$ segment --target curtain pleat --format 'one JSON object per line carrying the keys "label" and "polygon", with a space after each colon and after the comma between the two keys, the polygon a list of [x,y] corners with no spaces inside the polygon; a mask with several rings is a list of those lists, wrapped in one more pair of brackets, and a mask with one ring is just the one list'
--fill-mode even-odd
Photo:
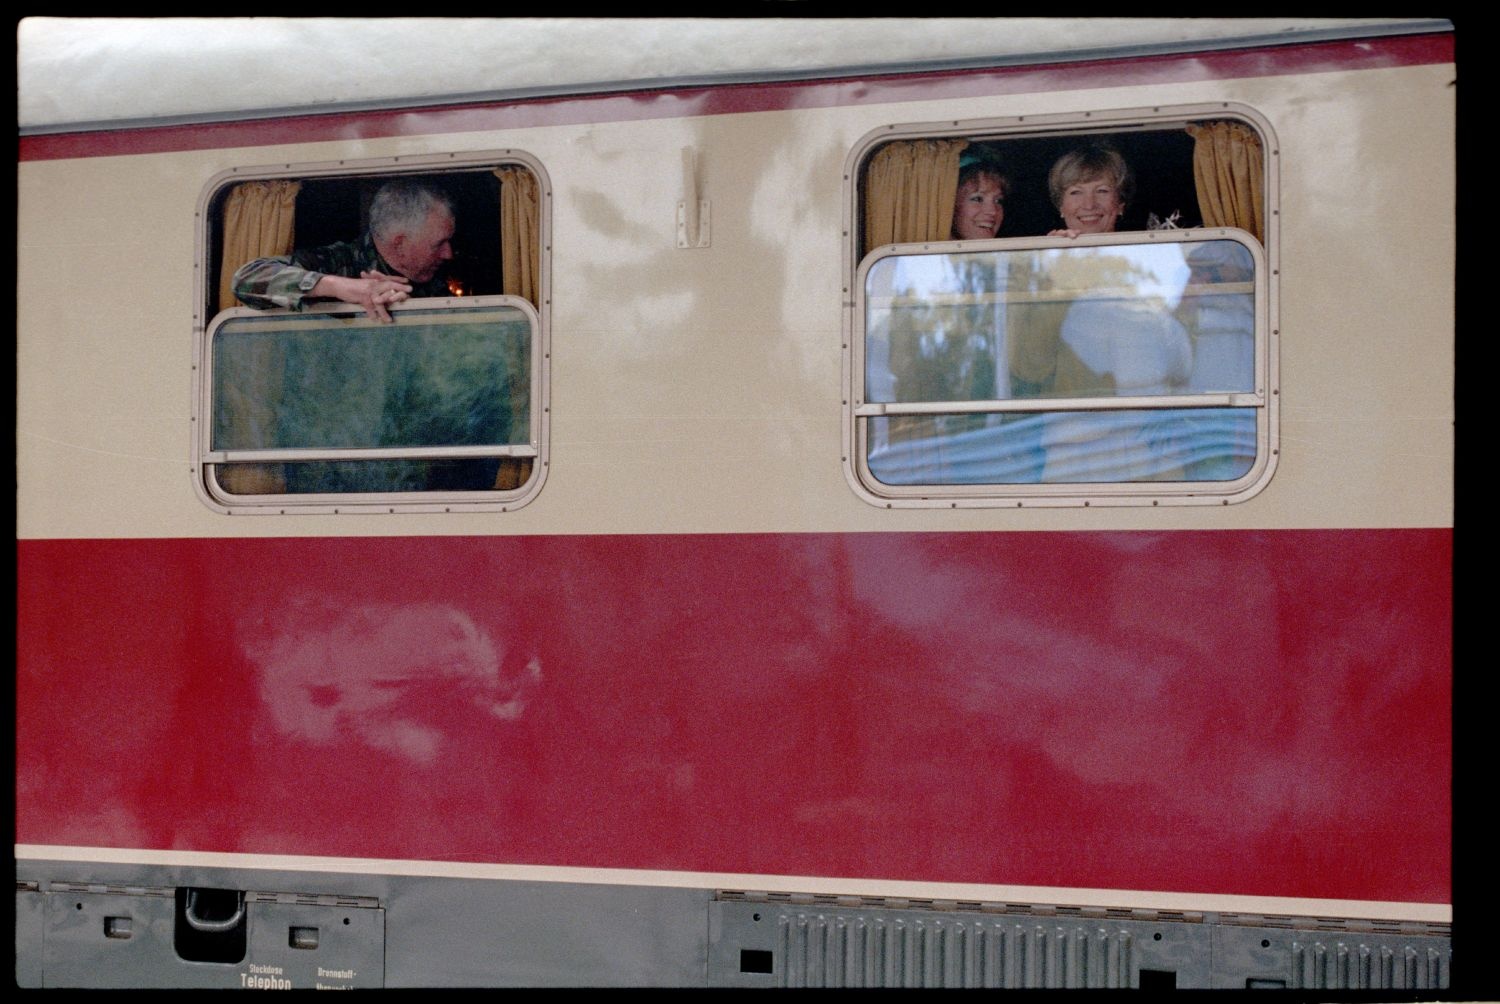
{"label": "curtain pleat", "polygon": [[1235,227],[1246,230],[1264,244],[1264,203],[1263,152],[1258,135],[1245,124],[1227,121],[1188,125],[1187,130],[1195,139],[1194,177],[1204,225],[1210,227]]}
{"label": "curtain pleat", "polygon": [[[500,181],[500,214],[502,294],[521,297],[539,307],[540,209],[540,191],[535,175],[524,167],[510,166],[495,169],[495,174]],[[495,490],[510,490],[520,487],[531,475],[533,458],[501,458],[494,486]],[[526,421],[530,417],[519,408],[520,401],[529,401],[529,393],[525,396],[513,393],[510,400],[518,406],[512,421]],[[517,377],[529,382],[529,373]]]}
{"label": "curtain pleat", "polygon": [[500,182],[500,212],[502,293],[525,298],[534,305],[538,305],[540,221],[539,191],[536,177],[525,167],[501,167],[494,171]]}
{"label": "curtain pleat", "polygon": [[953,204],[956,196],[959,157],[970,141],[963,139],[896,141],[883,146],[871,157],[866,168],[864,192],[864,253],[884,244],[948,240],[952,233]]}
{"label": "curtain pleat", "polygon": [[[239,304],[232,291],[232,276],[241,265],[258,258],[290,254],[294,246],[295,204],[301,185],[292,179],[241,183],[230,192],[223,209],[223,247],[217,305],[222,310]],[[282,391],[282,366],[279,346],[267,345],[257,349],[262,357],[253,368],[258,386],[227,388],[220,405],[230,426],[236,430],[236,441],[268,445]],[[218,482],[232,494],[275,494],[283,491],[285,483],[281,464],[236,464],[219,467]]]}
{"label": "curtain pleat", "polygon": [[219,310],[238,305],[232,289],[233,274],[244,264],[258,258],[290,254],[294,246],[295,204],[301,182],[290,180],[246,182],[236,186],[226,199],[223,212],[223,246],[217,304]]}

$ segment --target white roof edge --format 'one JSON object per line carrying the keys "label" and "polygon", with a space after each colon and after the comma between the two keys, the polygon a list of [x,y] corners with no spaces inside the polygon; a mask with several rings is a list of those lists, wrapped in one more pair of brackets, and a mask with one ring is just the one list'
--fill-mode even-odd
{"label": "white roof edge", "polygon": [[[514,100],[560,95],[975,68],[1452,30],[1443,19],[1225,18],[616,19],[80,18],[33,17],[22,20],[17,33],[18,123],[21,135],[265,118],[273,116]],[[850,51],[865,57],[851,64]]]}

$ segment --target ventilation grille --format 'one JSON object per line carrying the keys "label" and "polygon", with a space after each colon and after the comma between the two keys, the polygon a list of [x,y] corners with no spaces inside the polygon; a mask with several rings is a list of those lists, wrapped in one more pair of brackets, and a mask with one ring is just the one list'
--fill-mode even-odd
{"label": "ventilation grille", "polygon": [[720,891],[710,909],[710,986],[918,987],[1216,989],[1271,987],[1311,990],[1442,990],[1451,985],[1451,925],[1408,921],[1080,908],[1037,905]]}
{"label": "ventilation grille", "polygon": [[778,915],[778,983],[783,986],[948,987],[1060,988],[1065,987],[1127,987],[1131,985],[1133,939],[1130,933],[1097,927],[1050,925],[963,918],[897,918],[871,915],[837,916],[820,913],[785,912]]}
{"label": "ventilation grille", "polygon": [[1292,988],[1363,989],[1441,989],[1449,986],[1450,951],[1436,947],[1374,945],[1335,941],[1293,941],[1292,947]]}

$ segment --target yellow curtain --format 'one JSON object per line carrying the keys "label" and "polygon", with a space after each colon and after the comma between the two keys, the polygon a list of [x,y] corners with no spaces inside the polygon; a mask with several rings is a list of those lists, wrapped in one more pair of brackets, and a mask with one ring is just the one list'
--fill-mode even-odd
{"label": "yellow curtain", "polygon": [[1205,226],[1214,227],[1225,226],[1243,228],[1264,243],[1264,197],[1263,152],[1258,135],[1245,124],[1225,121],[1190,125],[1186,129],[1195,139],[1194,174],[1199,204]]}
{"label": "yellow curtain", "polygon": [[285,490],[285,478],[281,464],[238,463],[229,465],[218,465],[218,482],[226,492],[235,495],[282,494]]}
{"label": "yellow curtain", "polygon": [[896,141],[883,146],[869,160],[865,173],[864,198],[864,254],[883,244],[947,240],[951,238],[954,200],[956,196],[959,157],[970,141],[963,139]]}
{"label": "yellow curtain", "polygon": [[[294,246],[295,202],[301,182],[289,180],[247,182],[236,186],[226,200],[223,211],[223,250],[218,291],[217,309],[225,309],[238,305],[232,290],[232,277],[239,267],[257,258],[290,254]],[[210,316],[216,311],[209,309]]]}
{"label": "yellow curtain", "polygon": [[[540,194],[536,176],[525,167],[510,166],[494,169],[500,181],[500,222],[502,281],[502,294],[521,297],[539,307],[540,249]],[[499,463],[494,490],[514,490],[529,480],[533,462],[531,458],[502,458]],[[529,394],[512,393],[511,400],[518,405],[523,401],[529,402]],[[517,383],[523,386],[529,383],[529,374],[517,374]],[[530,416],[519,413],[513,415],[513,421],[524,422]]]}
{"label": "yellow curtain", "polygon": [[[232,290],[233,273],[242,265],[257,258],[289,254],[294,248],[295,201],[301,186],[299,181],[278,180],[241,183],[230,192],[223,209],[223,248],[217,306],[223,310],[238,304]],[[271,429],[282,392],[282,366],[280,349],[267,345],[258,350],[262,357],[254,368],[259,386],[227,388],[227,398],[219,403],[233,429]],[[275,494],[284,491],[284,474],[280,464],[237,464],[218,467],[219,483],[231,494]],[[255,436],[249,441],[262,442],[265,436]]]}
{"label": "yellow curtain", "polygon": [[538,307],[539,282],[540,218],[539,190],[536,177],[525,167],[500,167],[494,172],[500,181],[500,219],[502,278],[502,292],[506,295],[520,296]]}
{"label": "yellow curtain", "polygon": [[[244,369],[253,375],[247,385],[231,384],[224,386],[216,404],[233,434],[234,441],[256,447],[270,447],[275,445],[271,431],[275,429],[284,389],[284,359],[281,345],[263,342],[249,349],[253,361]],[[218,481],[227,492],[238,495],[277,494],[286,488],[282,464],[236,463],[218,466]]]}

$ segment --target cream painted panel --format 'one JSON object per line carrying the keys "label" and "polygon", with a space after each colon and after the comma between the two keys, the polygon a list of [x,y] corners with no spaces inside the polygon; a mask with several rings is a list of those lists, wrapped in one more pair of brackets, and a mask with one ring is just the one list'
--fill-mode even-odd
{"label": "cream painted panel", "polygon": [[[1450,66],[676,119],[20,165],[18,389],[18,534],[23,537],[813,531],[1418,526],[1451,525],[1452,466],[1454,121]],[[855,142],[881,124],[1213,101],[1246,102],[1272,121],[1282,146],[1282,460],[1274,480],[1254,501],[1224,508],[1047,510],[883,511],[855,498],[841,475],[842,163]],[[223,517],[199,503],[186,476],[190,444],[193,209],[209,177],[232,166],[509,147],[539,158],[553,182],[552,461],[544,491],[520,512],[446,515]],[[679,251],[675,244],[683,146],[698,150],[702,197],[710,200],[711,247]],[[1372,163],[1345,163],[1344,148],[1381,151]],[[85,281],[58,297],[58,275],[82,276]]]}
{"label": "cream painted panel", "polygon": [[[1298,504],[1311,511],[1336,514],[1350,525],[1452,525],[1454,345],[1454,129],[1452,67],[1432,67],[1309,80],[1319,91],[1288,103],[1283,130],[1282,367],[1283,473],[1299,492]],[[1379,150],[1379,160],[1356,160],[1356,149]]]}
{"label": "cream painted panel", "polygon": [[184,411],[190,405],[192,208],[179,194],[200,184],[199,175],[180,160],[159,159],[150,172],[122,168],[122,159],[20,165],[18,177],[17,314],[17,528],[23,538],[38,524],[44,536],[134,536],[122,523],[143,517],[159,526],[182,508],[177,497],[188,483]]}

